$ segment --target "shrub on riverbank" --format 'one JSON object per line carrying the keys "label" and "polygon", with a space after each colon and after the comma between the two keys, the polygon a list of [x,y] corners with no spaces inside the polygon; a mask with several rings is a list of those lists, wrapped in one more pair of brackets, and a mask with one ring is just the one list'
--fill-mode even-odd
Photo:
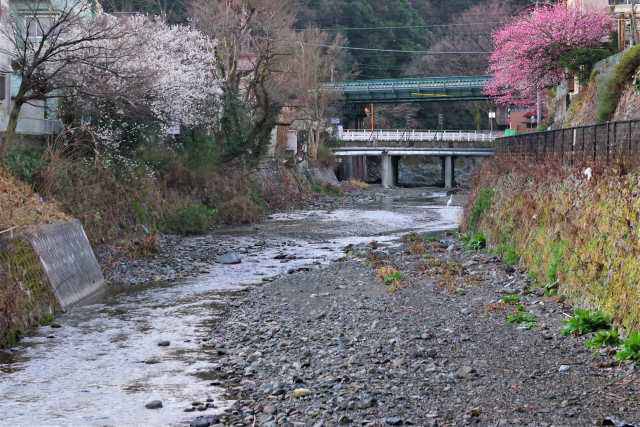
{"label": "shrub on riverbank", "polygon": [[[486,163],[480,173],[466,209],[465,228],[484,233],[491,248],[510,247],[508,256],[512,261],[519,257],[537,286],[553,289],[577,305],[601,310],[612,316],[616,323],[630,330],[640,329],[640,289],[637,285],[640,277],[640,176],[637,172],[626,174],[621,170],[608,169],[608,174],[601,171],[588,181],[581,172],[547,165],[542,170],[539,164],[515,167],[502,159]],[[493,194],[490,205],[486,206],[488,191]]]}

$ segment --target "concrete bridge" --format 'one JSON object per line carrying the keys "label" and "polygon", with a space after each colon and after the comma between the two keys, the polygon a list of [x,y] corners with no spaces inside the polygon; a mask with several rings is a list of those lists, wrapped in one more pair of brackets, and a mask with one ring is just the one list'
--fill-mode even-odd
{"label": "concrete bridge", "polygon": [[338,129],[338,135],[339,144],[333,148],[334,155],[342,160],[343,170],[345,178],[354,178],[364,180],[367,176],[367,157],[374,156],[381,158],[381,173],[382,185],[388,188],[396,185],[398,181],[398,166],[401,158],[407,156],[422,156],[437,157],[441,159],[443,181],[447,189],[453,188],[455,181],[455,157],[489,157],[495,154],[494,141],[497,135],[489,132],[459,131],[451,131],[375,130],[371,131]]}

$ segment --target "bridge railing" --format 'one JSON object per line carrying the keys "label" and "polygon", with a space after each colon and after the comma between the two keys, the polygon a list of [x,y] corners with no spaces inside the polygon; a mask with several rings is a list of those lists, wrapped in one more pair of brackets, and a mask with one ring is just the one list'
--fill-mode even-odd
{"label": "bridge railing", "polygon": [[343,130],[338,133],[338,140],[348,143],[353,142],[365,142],[369,143],[386,142],[393,142],[397,143],[410,142],[476,142],[488,143],[494,141],[498,135],[489,131],[447,131],[404,129],[397,129],[395,130]]}
{"label": "bridge railing", "polygon": [[495,143],[497,154],[509,157],[539,162],[549,160],[558,161],[570,165],[581,165],[591,163],[598,163],[627,162],[640,153],[640,120],[629,120],[553,130],[500,138]]}

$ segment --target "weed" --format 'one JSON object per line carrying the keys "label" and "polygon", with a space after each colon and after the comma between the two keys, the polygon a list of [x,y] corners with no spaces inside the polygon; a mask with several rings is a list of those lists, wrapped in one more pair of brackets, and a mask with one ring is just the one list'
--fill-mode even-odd
{"label": "weed", "polygon": [[383,279],[385,284],[388,285],[393,285],[398,283],[402,281],[403,277],[402,273],[398,271],[385,275]]}
{"label": "weed", "polygon": [[385,285],[388,286],[391,291],[395,291],[399,288],[404,277],[402,273],[394,267],[390,266],[384,266],[376,268],[376,274],[379,279],[382,280]]}
{"label": "weed", "polygon": [[483,233],[479,232],[475,232],[474,234],[470,235],[464,235],[462,238],[464,245],[467,250],[479,251],[487,247],[487,241],[486,237]]}
{"label": "weed", "polygon": [[548,283],[544,288],[544,295],[548,297],[554,297],[558,295],[559,283],[560,282],[556,281],[552,283]]}
{"label": "weed", "polygon": [[606,87],[599,97],[598,102],[597,118],[599,122],[605,122],[610,120],[617,107],[619,99],[625,84],[631,81],[633,76],[640,65],[640,46],[636,46],[627,50],[614,70],[612,76],[606,83]]}
{"label": "weed", "polygon": [[478,193],[466,223],[468,229],[472,232],[477,231],[478,226],[481,219],[484,214],[490,209],[495,192],[495,190],[488,188],[482,188]]}
{"label": "weed", "polygon": [[42,150],[38,150],[22,147],[16,147],[9,151],[9,152],[4,160],[4,165],[11,174],[32,185],[35,183],[35,178],[40,171],[46,164],[45,159],[44,161]]}
{"label": "weed", "polygon": [[586,347],[592,349],[597,349],[607,347],[614,347],[618,346],[621,342],[619,334],[617,330],[602,330],[597,332],[594,336],[585,343]]}
{"label": "weed", "polygon": [[43,315],[43,316],[40,320],[40,325],[43,326],[47,326],[52,324],[54,320],[54,315],[51,313],[50,313]]}
{"label": "weed", "polygon": [[180,209],[175,212],[166,218],[162,226],[163,231],[183,235],[190,235],[203,234],[207,232],[212,224],[216,211],[201,204],[196,203]]}
{"label": "weed", "polygon": [[518,264],[520,260],[520,256],[519,256],[515,247],[510,244],[502,243],[496,247],[495,252],[502,260],[506,264],[510,266],[514,266]]}
{"label": "weed", "polygon": [[328,196],[337,197],[342,196],[343,194],[342,190],[338,187],[327,184],[318,184],[316,183],[311,186],[312,191],[316,193]]}
{"label": "weed", "polygon": [[528,329],[532,329],[537,323],[537,319],[535,315],[527,311],[522,304],[518,304],[515,309],[511,314],[507,315],[506,319],[507,323],[514,324],[523,325]]}
{"label": "weed", "polygon": [[502,297],[500,301],[505,304],[519,304],[521,300],[519,296],[514,294],[512,295],[507,295],[503,297]]}
{"label": "weed", "polygon": [[347,186],[351,187],[351,188],[360,190],[364,190],[369,188],[369,184],[363,181],[362,181],[355,179],[351,179],[347,182]]}
{"label": "weed", "polygon": [[631,360],[635,362],[640,362],[640,332],[636,331],[631,333],[624,341],[620,350],[616,355],[616,359],[620,361]]}
{"label": "weed", "polygon": [[562,331],[563,335],[583,335],[592,332],[609,329],[611,325],[611,318],[607,315],[599,311],[592,311],[585,309],[575,309],[572,317],[565,321],[565,326]]}

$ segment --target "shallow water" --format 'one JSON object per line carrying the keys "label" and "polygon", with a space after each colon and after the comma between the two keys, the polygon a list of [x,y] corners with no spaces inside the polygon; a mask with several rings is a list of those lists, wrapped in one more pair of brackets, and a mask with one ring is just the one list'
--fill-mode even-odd
{"label": "shallow water", "polygon": [[[22,342],[19,347],[0,354],[0,426],[145,426],[186,425],[197,415],[209,415],[222,412],[229,403],[220,400],[221,390],[210,385],[205,373],[211,371],[214,348],[206,345],[212,327],[221,316],[225,305],[233,303],[247,287],[284,273],[331,262],[341,258],[345,245],[364,243],[374,240],[392,245],[403,233],[450,230],[456,228],[461,214],[461,208],[444,206],[447,194],[440,192],[413,192],[410,197],[387,198],[360,208],[329,211],[306,211],[274,215],[258,227],[217,233],[221,242],[238,250],[243,260],[242,264],[229,266],[214,263],[207,273],[197,278],[173,283],[151,285],[113,291],[98,303],[73,309],[56,319],[62,328],[43,327]],[[195,413],[182,412],[194,401],[202,401],[213,398],[217,408]],[[146,410],[143,405],[152,400],[162,400],[163,408],[159,410]],[[273,258],[282,254],[295,258],[285,262]],[[171,341],[170,347],[158,347],[160,340]]]}

